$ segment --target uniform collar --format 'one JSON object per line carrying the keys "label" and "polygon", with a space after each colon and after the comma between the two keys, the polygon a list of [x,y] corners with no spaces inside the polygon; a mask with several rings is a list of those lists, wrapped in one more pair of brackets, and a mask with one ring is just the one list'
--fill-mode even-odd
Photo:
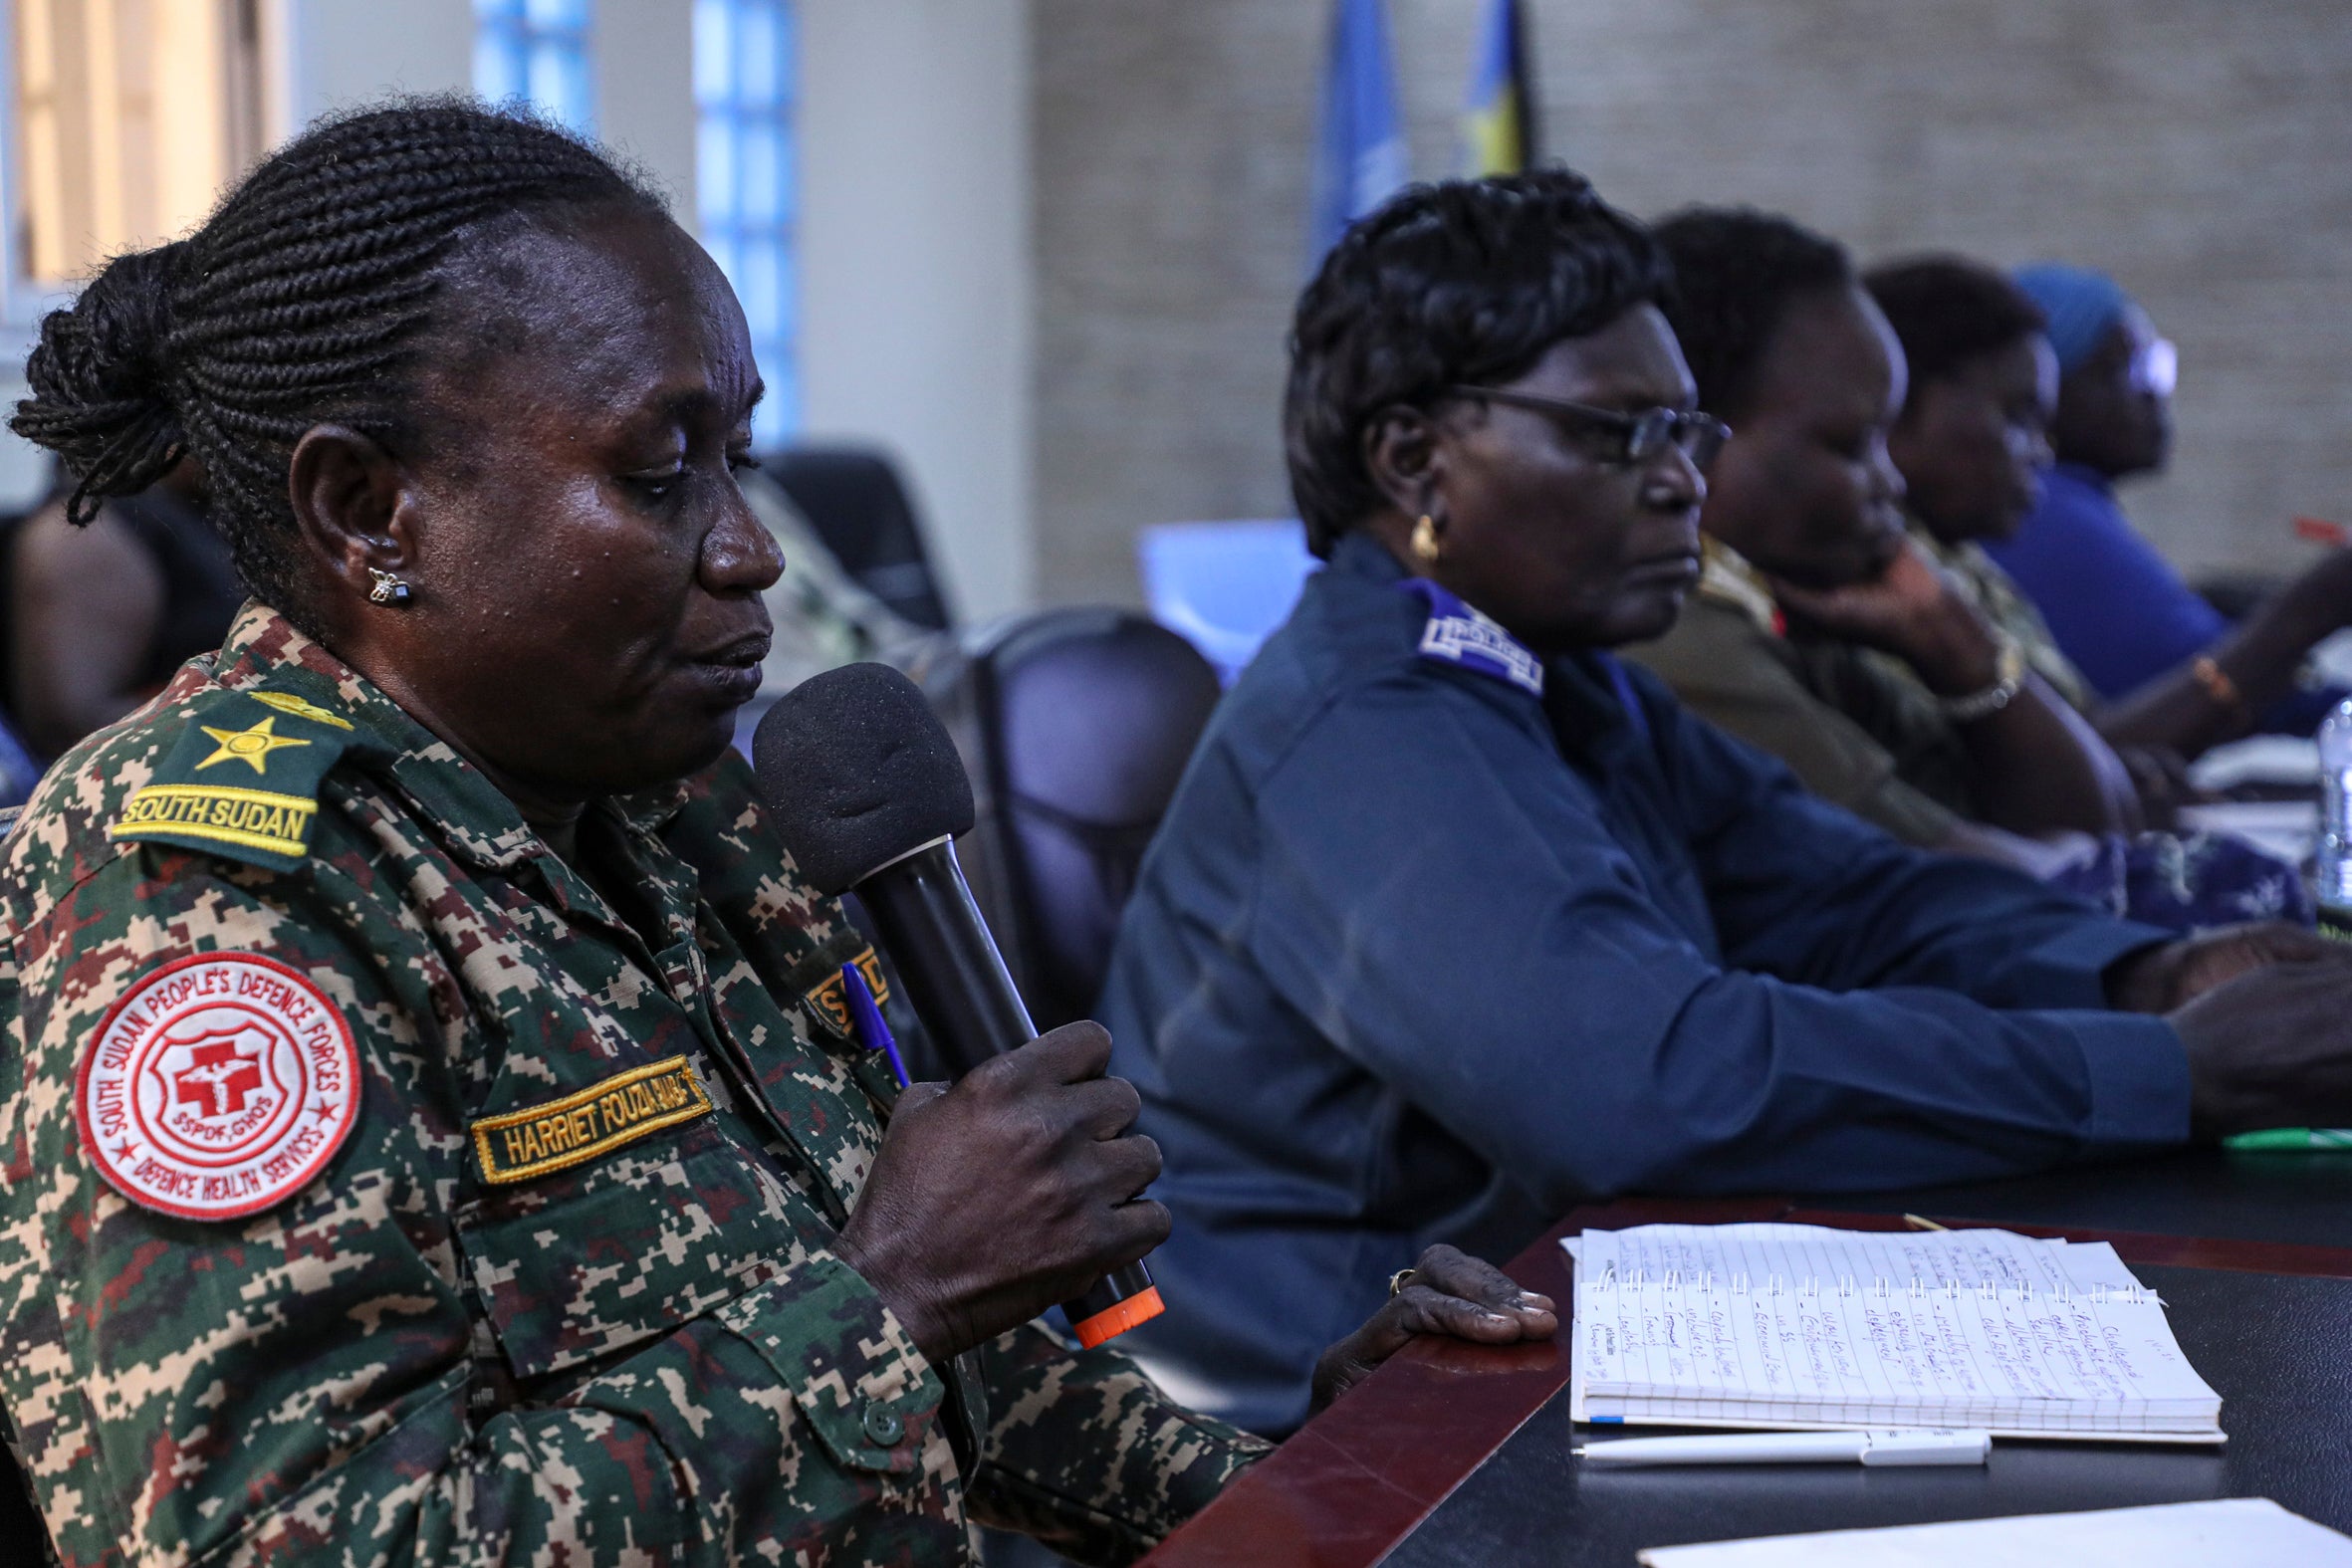
{"label": "uniform collar", "polygon": [[[230,690],[262,688],[294,692],[349,718],[359,736],[353,752],[370,759],[409,801],[432,833],[459,858],[482,868],[512,871],[549,850],[510,798],[444,741],[432,733],[380,689],[270,606],[250,599],[239,610],[213,664],[213,683]],[[682,781],[612,799],[608,803],[631,827],[654,833],[683,807],[689,786]]]}
{"label": "uniform collar", "polygon": [[1974,575],[1980,571],[1987,558],[1981,545],[1974,541],[1963,541],[1958,544],[1945,544],[1915,513],[1905,512],[1905,525],[1910,538],[1938,563],[1948,569]]}
{"label": "uniform collar", "polygon": [[1702,536],[1702,570],[1697,592],[1703,597],[1735,607],[1765,631],[1775,636],[1784,635],[1784,619],[1763,574],[1737,551],[1712,536]]}
{"label": "uniform collar", "polygon": [[1356,528],[1344,534],[1335,543],[1328,559],[1330,568],[1334,571],[1376,582],[1395,582],[1405,578],[1407,571],[1389,551],[1366,531]]}
{"label": "uniform collar", "polygon": [[2077,462],[2061,461],[2052,465],[2045,476],[2045,486],[2049,479],[2062,479],[2091,490],[2102,496],[2113,497],[2114,482],[2099,470]]}

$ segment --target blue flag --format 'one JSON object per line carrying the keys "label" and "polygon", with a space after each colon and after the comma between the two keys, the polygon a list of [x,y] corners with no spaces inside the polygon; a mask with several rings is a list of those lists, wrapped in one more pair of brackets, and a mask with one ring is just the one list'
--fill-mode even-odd
{"label": "blue flag", "polygon": [[1311,271],[1354,219],[1367,213],[1408,181],[1408,158],[1403,123],[1399,110],[1384,0],[1337,0],[1323,95],[1320,134],[1312,186],[1308,264]]}
{"label": "blue flag", "polygon": [[1527,33],[1520,0],[1490,0],[1485,31],[1474,67],[1463,115],[1463,171],[1470,177],[1519,172],[1532,165],[1536,154],[1535,112]]}

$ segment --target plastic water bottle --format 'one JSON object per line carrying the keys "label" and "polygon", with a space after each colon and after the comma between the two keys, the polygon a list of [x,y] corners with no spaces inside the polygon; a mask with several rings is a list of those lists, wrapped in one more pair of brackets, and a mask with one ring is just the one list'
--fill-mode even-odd
{"label": "plastic water bottle", "polygon": [[2352,941],[2352,698],[2333,709],[2317,731],[2322,788],[2322,834],[2317,852],[2315,894],[2320,932],[2344,941]]}

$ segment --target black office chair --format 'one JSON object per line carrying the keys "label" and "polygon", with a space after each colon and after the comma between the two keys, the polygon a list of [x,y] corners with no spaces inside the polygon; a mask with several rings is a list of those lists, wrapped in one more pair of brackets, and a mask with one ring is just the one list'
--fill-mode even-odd
{"label": "black office chair", "polygon": [[794,447],[762,458],[762,466],[784,489],[845,570],[897,614],[919,625],[944,630],[952,624],[910,501],[893,462],[882,453],[859,447]]}
{"label": "black office chair", "polygon": [[31,1568],[53,1561],[45,1524],[33,1502],[10,1446],[0,1442],[0,1562]]}
{"label": "black office chair", "polygon": [[1040,1029],[1089,1016],[1104,979],[1117,925],[1145,849],[1221,691],[1214,670],[1183,638],[1139,615],[1113,608],[1063,608],[1013,618],[967,638],[964,659],[930,690],[973,776],[977,826],[958,843],[958,857]]}

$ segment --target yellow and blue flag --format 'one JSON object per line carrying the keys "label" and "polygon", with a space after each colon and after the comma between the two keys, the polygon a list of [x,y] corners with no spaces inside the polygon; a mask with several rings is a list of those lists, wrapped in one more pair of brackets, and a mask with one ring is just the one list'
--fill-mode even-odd
{"label": "yellow and blue flag", "polygon": [[1463,115],[1464,173],[1471,177],[1518,172],[1529,167],[1536,158],[1536,116],[1527,30],[1520,0],[1491,0]]}
{"label": "yellow and blue flag", "polygon": [[1337,0],[1323,91],[1320,130],[1311,193],[1308,266],[1311,272],[1352,221],[1370,211],[1408,181],[1407,144],[1398,100],[1384,0]]}

